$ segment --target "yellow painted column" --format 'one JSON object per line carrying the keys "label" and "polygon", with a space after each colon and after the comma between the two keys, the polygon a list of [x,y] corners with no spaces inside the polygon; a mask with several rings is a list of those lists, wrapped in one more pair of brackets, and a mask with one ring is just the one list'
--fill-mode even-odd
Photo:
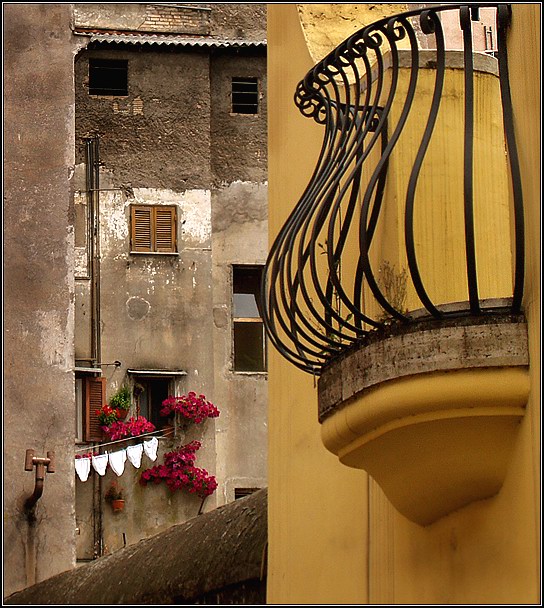
{"label": "yellow painted column", "polygon": [[[312,376],[298,370],[271,348],[269,368],[269,524],[268,603],[365,603],[367,599],[367,479],[366,473],[343,466],[322,444],[317,416],[317,393]],[[300,114],[293,101],[296,86],[313,64],[304,40],[295,5],[269,4],[268,23],[269,190],[269,220],[271,243],[307,184],[315,166],[323,135],[323,128]]]}

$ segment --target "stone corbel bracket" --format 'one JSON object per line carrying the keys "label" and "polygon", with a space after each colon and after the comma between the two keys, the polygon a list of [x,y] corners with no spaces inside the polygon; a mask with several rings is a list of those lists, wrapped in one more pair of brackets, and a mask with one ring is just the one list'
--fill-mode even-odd
{"label": "stone corbel bracket", "polygon": [[524,415],[529,393],[527,330],[525,319],[520,315],[487,315],[438,321],[420,321],[408,326],[390,327],[387,333],[357,349],[353,349],[326,369],[319,380],[319,411],[324,445],[348,466],[366,470],[377,482],[396,509],[413,522],[425,526],[474,501],[488,498],[496,494],[502,486],[521,419]]}

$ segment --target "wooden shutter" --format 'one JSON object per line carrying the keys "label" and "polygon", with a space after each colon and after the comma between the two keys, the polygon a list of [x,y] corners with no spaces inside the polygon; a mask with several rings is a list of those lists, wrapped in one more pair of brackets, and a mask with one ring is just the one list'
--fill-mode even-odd
{"label": "wooden shutter", "polygon": [[137,206],[133,205],[131,208],[131,237],[132,241],[131,246],[132,251],[147,252],[153,251],[153,241],[152,237],[153,233],[153,208],[148,206]]}
{"label": "wooden shutter", "polygon": [[176,207],[160,207],[158,206],[154,208],[155,214],[155,251],[160,252],[176,252],[176,247],[175,239],[176,233]]}
{"label": "wooden shutter", "polygon": [[85,380],[85,441],[102,441],[102,433],[101,426],[96,413],[102,406],[105,402],[106,388],[106,379],[103,377],[87,377]]}
{"label": "wooden shutter", "polygon": [[138,252],[176,252],[176,208],[168,206],[143,206],[133,205],[131,208],[131,250]]}

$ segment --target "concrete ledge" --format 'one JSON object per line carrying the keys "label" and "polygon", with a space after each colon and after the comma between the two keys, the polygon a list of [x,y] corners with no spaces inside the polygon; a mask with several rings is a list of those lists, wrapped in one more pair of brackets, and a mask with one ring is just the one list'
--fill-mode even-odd
{"label": "concrete ledge", "polygon": [[392,325],[369,339],[363,346],[353,349],[331,364],[323,371],[318,384],[318,403],[319,419],[321,423],[336,410],[344,406],[352,399],[367,389],[398,378],[438,371],[510,366],[528,366],[527,328],[525,319],[521,316],[487,314],[479,317],[466,317],[441,321],[437,320],[423,320],[406,325]]}

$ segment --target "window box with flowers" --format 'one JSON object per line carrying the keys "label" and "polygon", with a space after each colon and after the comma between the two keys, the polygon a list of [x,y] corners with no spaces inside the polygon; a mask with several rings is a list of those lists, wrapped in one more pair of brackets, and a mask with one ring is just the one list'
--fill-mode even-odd
{"label": "window box with flowers", "polygon": [[102,429],[107,438],[112,441],[139,436],[148,433],[155,431],[155,426],[143,416],[139,416],[135,418],[131,417],[127,422],[120,420],[115,420],[108,425],[102,427]]}

